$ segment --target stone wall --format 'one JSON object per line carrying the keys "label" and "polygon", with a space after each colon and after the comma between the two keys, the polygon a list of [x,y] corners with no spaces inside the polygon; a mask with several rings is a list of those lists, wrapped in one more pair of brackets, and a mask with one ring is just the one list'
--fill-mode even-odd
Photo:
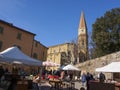
{"label": "stone wall", "polygon": [[[89,72],[95,75],[99,73],[95,71],[95,69],[106,65],[112,62],[119,61],[120,61],[120,51],[115,53],[114,53],[98,58],[89,60],[83,63],[77,64],[76,66],[81,69],[82,73],[83,71],[88,72]],[[111,76],[109,73],[108,76],[106,72],[105,74],[107,75],[109,79]]]}

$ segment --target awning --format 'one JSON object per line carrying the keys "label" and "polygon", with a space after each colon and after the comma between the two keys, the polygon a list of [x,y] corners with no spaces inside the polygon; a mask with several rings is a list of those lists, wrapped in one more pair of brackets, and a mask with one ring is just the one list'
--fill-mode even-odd
{"label": "awning", "polygon": [[109,64],[100,68],[96,68],[95,71],[100,72],[120,72],[120,62],[113,62]]}
{"label": "awning", "polygon": [[16,63],[28,65],[37,66],[42,66],[42,61],[32,58],[29,56],[25,54],[17,47],[11,47],[1,52],[0,53],[0,62],[14,63]]}

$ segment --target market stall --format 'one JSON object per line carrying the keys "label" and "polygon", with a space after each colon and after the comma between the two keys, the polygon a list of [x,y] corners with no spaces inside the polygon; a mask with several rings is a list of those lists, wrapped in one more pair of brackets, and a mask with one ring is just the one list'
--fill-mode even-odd
{"label": "market stall", "polygon": [[[25,54],[17,47],[11,47],[1,52],[0,53],[0,62],[2,66],[3,64],[1,63],[5,62],[3,63],[10,64],[12,67],[12,71],[9,73],[7,73],[6,72],[5,77],[9,78],[9,76],[11,80],[10,80],[12,84],[18,85],[15,87],[20,89],[21,88],[23,89],[24,88],[24,90],[27,90],[28,87],[32,86],[31,83],[33,81],[26,78],[25,79],[25,75],[22,76],[19,72],[21,72],[22,74],[23,70],[22,71],[23,67],[29,66],[34,67],[42,67],[42,62],[43,61],[32,58],[29,56]],[[18,68],[17,66],[22,66]],[[21,85],[24,86],[24,87],[21,87]]]}
{"label": "market stall", "polygon": [[110,73],[114,75],[113,76],[110,80],[104,80],[106,81],[102,83],[98,81],[90,81],[89,84],[90,87],[89,90],[97,90],[95,89],[100,90],[120,90],[120,85],[119,81],[116,80],[114,76],[115,73],[120,73],[120,68],[119,70],[120,66],[120,62],[113,62],[109,64],[99,68],[96,68],[95,71],[98,72]]}

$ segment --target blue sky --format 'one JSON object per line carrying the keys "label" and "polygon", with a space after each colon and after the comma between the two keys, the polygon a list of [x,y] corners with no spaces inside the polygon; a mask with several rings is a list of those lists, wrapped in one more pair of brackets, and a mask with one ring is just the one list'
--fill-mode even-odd
{"label": "blue sky", "polygon": [[87,22],[88,32],[91,32],[92,30],[92,25],[96,20],[96,18],[98,18],[104,15],[105,12],[112,9],[112,8],[116,8],[120,7],[120,0],[0,0],[0,19],[4,20],[10,23],[12,23],[16,26],[36,34],[35,38],[36,40],[41,42],[42,44],[46,46],[50,46],[60,44],[67,42],[69,42],[76,39],[78,34],[78,27],[80,19],[81,13],[83,11],[84,11],[86,22]]}

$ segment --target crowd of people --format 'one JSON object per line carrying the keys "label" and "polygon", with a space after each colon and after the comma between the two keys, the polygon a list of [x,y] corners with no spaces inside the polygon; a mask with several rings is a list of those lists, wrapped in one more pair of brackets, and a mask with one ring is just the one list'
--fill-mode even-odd
{"label": "crowd of people", "polygon": [[81,78],[82,86],[86,86],[87,88],[87,90],[89,90],[89,82],[90,80],[94,80],[93,75],[91,73],[87,72],[87,74],[83,72],[83,75],[82,73]]}
{"label": "crowd of people", "polygon": [[[40,79],[50,80],[52,75],[53,77],[51,78],[53,78],[66,81],[69,82],[73,80],[74,76],[75,73],[72,71],[57,70],[48,70],[44,69],[43,71],[42,69],[42,78],[40,78],[40,73],[38,72],[33,74],[35,75],[32,75],[35,77],[32,78],[33,86],[35,89],[35,90],[39,90],[38,85]],[[94,76],[90,73],[88,71],[87,73],[84,72],[80,75],[81,79],[80,78],[83,88],[84,86],[88,88],[86,89],[89,90],[89,81],[91,80],[95,80]],[[12,69],[12,73],[16,73],[24,76],[26,75],[24,69],[20,68],[13,67]],[[2,68],[4,67],[0,66],[0,82],[1,82],[5,73],[9,73],[8,69],[6,68]],[[98,74],[98,76],[99,82],[103,83],[105,79],[106,79],[104,74],[102,72]]]}
{"label": "crowd of people", "polygon": [[40,80],[40,79],[49,80],[54,79],[55,81],[55,79],[59,80],[63,80],[70,81],[73,79],[73,75],[74,73],[73,72],[69,72],[62,70],[48,70],[44,69],[43,71],[42,69],[42,78],[40,78],[40,73],[36,74],[33,78],[33,87],[35,90],[39,90],[38,84]]}
{"label": "crowd of people", "polygon": [[43,70],[42,77],[43,75],[43,79],[48,79],[48,81],[51,77],[50,78],[51,75],[55,77],[52,77],[58,79],[62,80],[66,80],[67,81],[68,80],[69,81],[73,79],[73,76],[74,72],[73,71],[69,71],[59,70]]}
{"label": "crowd of people", "polygon": [[[87,72],[88,73],[83,72],[81,76],[81,80],[83,88],[85,85],[87,88],[87,90],[89,90],[89,83],[90,81],[94,81],[95,79],[93,75],[91,73]],[[101,72],[102,73],[99,73],[97,78],[101,84],[102,83],[104,82],[106,78],[104,74]]]}

